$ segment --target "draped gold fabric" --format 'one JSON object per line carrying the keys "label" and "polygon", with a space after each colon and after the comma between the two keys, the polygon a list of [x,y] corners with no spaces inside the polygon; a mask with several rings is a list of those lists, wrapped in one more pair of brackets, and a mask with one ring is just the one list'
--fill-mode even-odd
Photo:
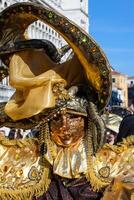
{"label": "draped gold fabric", "polygon": [[79,84],[85,82],[85,76],[83,71],[81,65],[76,57],[73,59],[62,64],[57,64],[53,63],[49,57],[45,53],[42,49],[38,50],[35,49],[19,52],[13,55],[10,62],[10,73],[9,77],[10,81],[10,85],[16,89],[16,91],[5,107],[5,113],[14,120],[18,120],[30,117],[39,113],[46,108],[51,108],[55,106],[55,101],[56,97],[53,92],[53,85],[58,83],[59,84],[61,83],[68,87]]}
{"label": "draped gold fabric", "polygon": [[[65,84],[65,82],[56,72],[49,68],[54,66],[47,66],[47,62],[45,62],[45,67],[43,72],[44,63],[43,65],[43,60],[40,58],[38,67],[37,65],[36,67],[36,62],[33,61],[35,60],[30,59],[29,63],[27,63],[30,56],[30,52],[20,52],[22,53],[14,54],[13,56],[10,63],[10,83],[15,89],[16,87],[16,91],[15,93],[5,107],[5,111],[7,115],[11,117],[14,121],[15,120],[31,117],[33,115],[37,114],[45,108],[55,107],[55,96],[54,96],[52,91],[52,87],[54,83],[61,82]],[[47,72],[46,68],[48,68]]]}

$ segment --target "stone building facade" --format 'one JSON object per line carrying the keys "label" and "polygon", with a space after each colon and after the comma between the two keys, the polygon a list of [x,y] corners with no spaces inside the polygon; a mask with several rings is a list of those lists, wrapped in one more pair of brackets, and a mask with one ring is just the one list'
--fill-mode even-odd
{"label": "stone building facade", "polygon": [[120,102],[119,101],[120,105],[120,106],[127,107],[128,107],[128,92],[127,79],[127,75],[122,74],[114,70],[110,73],[112,73],[112,91],[116,93],[117,93],[117,97]]}

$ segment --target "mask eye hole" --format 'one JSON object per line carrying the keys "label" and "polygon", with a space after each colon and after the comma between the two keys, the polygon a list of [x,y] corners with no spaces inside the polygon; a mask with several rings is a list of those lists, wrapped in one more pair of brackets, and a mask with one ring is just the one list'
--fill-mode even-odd
{"label": "mask eye hole", "polygon": [[57,116],[53,118],[53,120],[58,121],[61,119],[59,118],[61,117]]}
{"label": "mask eye hole", "polygon": [[69,114],[69,118],[72,119],[78,118],[78,116],[73,114]]}
{"label": "mask eye hole", "polygon": [[61,114],[56,114],[53,118],[54,121],[60,121],[61,119]]}

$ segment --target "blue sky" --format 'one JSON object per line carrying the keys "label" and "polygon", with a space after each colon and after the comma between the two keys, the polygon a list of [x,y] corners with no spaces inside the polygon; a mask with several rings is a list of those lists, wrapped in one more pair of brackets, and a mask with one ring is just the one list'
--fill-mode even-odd
{"label": "blue sky", "polygon": [[110,63],[110,65],[114,67],[116,71],[126,74],[130,76],[134,76],[134,0],[89,0],[89,20],[90,25],[89,28],[89,32],[94,39],[99,44],[106,54]]}

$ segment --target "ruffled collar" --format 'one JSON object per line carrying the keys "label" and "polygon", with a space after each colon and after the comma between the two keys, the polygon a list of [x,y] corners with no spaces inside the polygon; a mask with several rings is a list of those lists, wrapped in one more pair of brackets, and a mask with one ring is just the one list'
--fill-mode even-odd
{"label": "ruffled collar", "polygon": [[47,143],[47,152],[45,155],[45,157],[48,161],[53,167],[53,173],[65,178],[79,178],[84,174],[86,173],[87,169],[87,159],[85,147],[83,140],[81,140],[77,146],[65,148],[61,147],[56,145],[53,141],[49,140]]}

